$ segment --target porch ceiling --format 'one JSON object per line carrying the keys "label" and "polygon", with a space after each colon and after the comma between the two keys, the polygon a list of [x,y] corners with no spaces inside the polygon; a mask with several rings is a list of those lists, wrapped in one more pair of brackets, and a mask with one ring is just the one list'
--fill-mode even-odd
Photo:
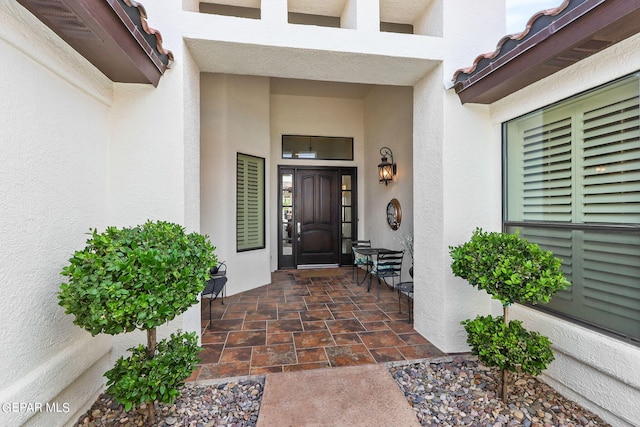
{"label": "porch ceiling", "polygon": [[438,59],[396,56],[356,52],[320,50],[281,46],[270,46],[246,43],[196,39],[186,39],[185,42],[202,72],[238,74],[325,81],[412,86],[439,63]]}

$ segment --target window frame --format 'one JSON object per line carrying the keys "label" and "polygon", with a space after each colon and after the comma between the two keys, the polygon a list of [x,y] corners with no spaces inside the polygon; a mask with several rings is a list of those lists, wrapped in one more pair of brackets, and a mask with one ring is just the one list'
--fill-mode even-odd
{"label": "window frame", "polygon": [[[509,213],[509,156],[508,125],[519,120],[524,120],[537,114],[560,109],[569,106],[577,101],[581,102],[590,96],[604,93],[607,89],[628,79],[634,79],[640,87],[640,72],[636,72],[599,86],[527,113],[502,123],[502,228],[504,232],[512,232],[517,229],[524,228],[547,230],[579,232],[627,234],[640,236],[640,224],[608,222],[579,222],[574,217],[569,222],[541,220],[510,220]],[[589,319],[576,317],[564,312],[542,305],[533,305],[525,304],[532,308],[597,331],[629,343],[640,346],[640,336],[632,336],[621,331],[614,330]],[[581,156],[582,152],[575,148],[578,144],[575,139],[580,137],[578,134],[572,136],[571,158],[575,161],[576,156]],[[571,258],[579,256],[578,249],[571,247]],[[572,189],[571,193],[572,201],[576,199],[576,190]],[[520,191],[515,197],[522,197],[524,193]],[[575,170],[574,174],[584,173],[582,170]],[[637,100],[640,107],[640,95]],[[581,212],[582,221],[584,221],[583,212]],[[535,242],[534,238],[528,240]],[[631,155],[631,159],[637,159]],[[583,209],[581,206],[575,209]]]}
{"label": "window frame", "polygon": [[[266,249],[266,207],[265,158],[244,153],[237,152],[236,159],[236,248],[237,253],[263,249]],[[241,188],[240,175],[240,162],[242,158],[246,161],[252,161],[256,164],[258,169],[256,185],[258,194],[254,200],[257,204],[257,211],[258,221],[262,221],[258,226],[258,232],[251,235],[245,230],[249,227],[250,219],[250,214],[246,211],[244,219],[248,226],[242,226],[240,219],[240,204],[246,205],[250,200],[247,194],[249,191],[249,182]],[[257,243],[253,245],[246,243],[252,237],[257,238]],[[241,200],[241,195],[244,196]]]}
{"label": "window frame", "polygon": [[[354,161],[354,137],[324,136],[310,135],[288,134],[281,134],[281,158],[284,160],[292,160],[296,161],[300,160],[321,161]],[[298,140],[303,139],[309,140],[308,141],[310,152],[314,143],[326,144],[327,143],[341,142],[348,146],[348,150],[345,150],[346,155],[342,157],[334,157],[322,155],[322,151],[317,151],[316,155],[307,157],[297,157],[292,150],[289,156],[284,155],[290,151],[285,150],[285,145],[293,143],[291,140]]]}

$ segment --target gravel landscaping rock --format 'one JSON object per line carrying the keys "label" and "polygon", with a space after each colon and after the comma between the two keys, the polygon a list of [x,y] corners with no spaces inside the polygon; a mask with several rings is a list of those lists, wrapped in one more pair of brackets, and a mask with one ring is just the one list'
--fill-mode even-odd
{"label": "gravel landscaping rock", "polygon": [[500,371],[496,368],[488,368],[478,363],[476,358],[457,357],[437,363],[419,363],[391,366],[390,372],[411,404],[422,426],[485,426],[500,427],[513,426],[540,427],[563,426],[609,426],[603,420],[560,395],[549,386],[528,375],[520,374],[511,374],[508,404],[504,404],[496,395],[499,385]]}
{"label": "gravel landscaping rock", "polygon": [[[172,405],[156,404],[156,427],[175,426],[202,427],[225,426],[231,426],[235,427],[256,425],[264,386],[264,376],[257,379],[213,385],[200,386],[192,384],[186,384],[181,389],[181,395]],[[120,426],[124,427],[145,426],[148,418],[146,405],[126,413],[123,406],[114,401],[108,394],[102,394],[89,411],[78,420],[77,426],[91,427],[108,426]]]}
{"label": "gravel landscaping rock", "polygon": [[[412,363],[394,363],[389,365],[389,371],[412,406],[421,425],[427,426],[554,427],[609,426],[603,420],[555,392],[552,388],[530,376],[518,374],[511,381],[509,404],[504,404],[496,395],[500,373],[497,369],[484,367],[473,357],[449,357],[430,362]],[[264,385],[264,376],[249,380],[206,386],[187,384],[181,389],[182,394],[173,405],[156,405],[157,427],[174,426],[202,427],[225,426],[256,426]],[[89,411],[79,419],[77,425],[86,427],[117,426],[129,427],[146,425],[147,417],[145,407],[125,412],[123,407],[103,393]]]}

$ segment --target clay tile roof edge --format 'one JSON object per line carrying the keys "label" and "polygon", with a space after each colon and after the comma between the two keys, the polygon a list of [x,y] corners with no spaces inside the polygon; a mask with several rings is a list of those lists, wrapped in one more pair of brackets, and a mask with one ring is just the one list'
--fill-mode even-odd
{"label": "clay tile roof edge", "polygon": [[469,75],[475,72],[480,62],[484,59],[492,60],[500,54],[505,43],[510,40],[519,41],[524,39],[530,32],[536,20],[544,16],[556,16],[565,10],[570,5],[570,0],[564,0],[562,4],[555,8],[547,9],[536,13],[529,19],[525,28],[522,32],[505,36],[499,41],[495,50],[484,54],[478,55],[471,66],[459,69],[453,75],[452,81],[455,82],[460,74],[465,74]]}
{"label": "clay tile roof edge", "polygon": [[[148,23],[148,16],[146,10],[142,4],[134,0],[122,0],[128,6],[137,9],[141,19],[142,28],[146,33],[155,37],[156,43],[155,47],[159,54],[167,55],[169,63],[165,65],[164,63],[158,63],[157,59],[154,54],[149,56],[160,69],[169,68],[174,59],[173,53],[163,47],[163,40],[160,31],[150,27]],[[137,28],[132,32],[137,33]],[[140,45],[144,47],[144,43]]]}

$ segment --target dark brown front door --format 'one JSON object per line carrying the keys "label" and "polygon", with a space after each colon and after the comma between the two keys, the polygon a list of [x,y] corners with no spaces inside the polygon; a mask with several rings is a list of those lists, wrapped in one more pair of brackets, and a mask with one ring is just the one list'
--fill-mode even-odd
{"label": "dark brown front door", "polygon": [[298,207],[295,216],[297,236],[297,265],[328,264],[340,264],[340,219],[339,214],[340,198],[340,175],[338,169],[299,169],[296,173],[294,190],[296,202]]}

